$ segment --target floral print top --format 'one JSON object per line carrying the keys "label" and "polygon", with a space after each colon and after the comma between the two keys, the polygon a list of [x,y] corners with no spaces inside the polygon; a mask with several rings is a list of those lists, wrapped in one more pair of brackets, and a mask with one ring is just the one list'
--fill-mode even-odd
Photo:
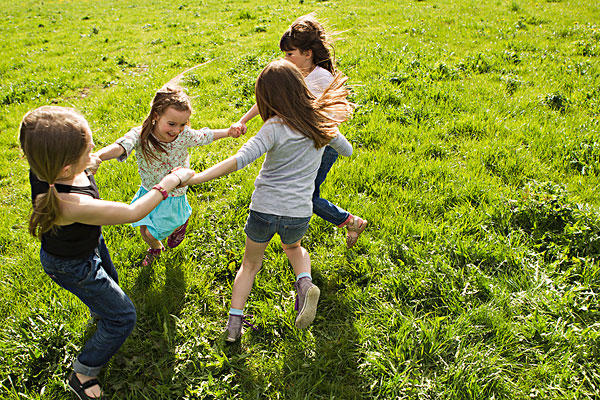
{"label": "floral print top", "polygon": [[[125,149],[125,153],[117,159],[120,161],[126,160],[133,150],[136,150],[138,169],[141,179],[141,184],[146,190],[150,190],[155,185],[174,168],[179,166],[189,168],[190,164],[188,148],[201,145],[206,145],[212,143],[214,139],[213,132],[208,128],[203,128],[199,130],[192,129],[188,126],[185,126],[184,130],[178,135],[176,139],[169,143],[162,143],[163,147],[167,150],[167,154],[156,150],[157,159],[153,158],[147,159],[144,155],[141,149],[141,127],[136,127],[132,129],[122,137],[115,142],[120,145]],[[182,196],[186,194],[187,186],[180,188],[176,188],[169,193],[170,196]]]}

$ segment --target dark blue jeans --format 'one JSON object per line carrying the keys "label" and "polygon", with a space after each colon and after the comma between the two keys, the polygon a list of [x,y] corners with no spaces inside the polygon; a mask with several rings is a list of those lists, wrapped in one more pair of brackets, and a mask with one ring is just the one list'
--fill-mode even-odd
{"label": "dark blue jeans", "polygon": [[118,276],[102,236],[98,246],[88,258],[82,259],[65,259],[56,257],[47,253],[41,248],[40,253],[40,260],[44,270],[56,283],[76,296],[99,318],[96,331],[93,335],[85,344],[73,365],[74,371],[89,376],[97,376],[102,368],[121,346],[133,329],[136,319],[136,311],[134,305],[118,284]]}
{"label": "dark blue jeans", "polygon": [[338,157],[337,151],[330,146],[326,146],[324,151],[319,169],[315,181],[315,187],[312,199],[314,213],[323,219],[337,226],[341,225],[347,220],[350,215],[350,213],[327,200],[320,197],[320,186],[324,181],[330,169]]}

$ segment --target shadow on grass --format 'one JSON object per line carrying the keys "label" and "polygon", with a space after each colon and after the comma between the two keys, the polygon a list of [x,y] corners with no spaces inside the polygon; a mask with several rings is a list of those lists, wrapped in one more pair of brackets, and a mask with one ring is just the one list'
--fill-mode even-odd
{"label": "shadow on grass", "polygon": [[361,377],[359,373],[359,337],[354,325],[354,315],[348,304],[340,294],[340,288],[334,283],[330,281],[323,281],[318,271],[313,271],[314,280],[321,290],[318,313],[309,332],[299,332],[298,341],[285,355],[281,379],[284,387],[289,388],[290,398],[328,399],[332,398],[349,399],[355,399],[362,398],[361,389]]}
{"label": "shadow on grass", "polygon": [[185,274],[181,267],[183,255],[178,252],[173,254],[165,254],[151,266],[142,267],[132,288],[128,293],[136,307],[138,317],[134,330],[123,346],[111,361],[110,366],[106,369],[103,380],[106,394],[115,398],[172,398],[171,380],[173,373],[176,333],[175,318],[178,317],[183,307],[186,290]]}
{"label": "shadow on grass", "polygon": [[[362,379],[359,373],[359,336],[354,326],[354,316],[350,306],[340,294],[340,289],[334,282],[324,279],[318,271],[313,270],[314,283],[321,288],[321,294],[317,315],[311,327],[306,330],[298,330],[294,325],[295,312],[285,312],[284,316],[279,315],[276,319],[267,318],[265,322],[268,326],[261,326],[260,330],[246,333],[240,342],[225,346],[224,351],[228,358],[231,372],[235,375],[234,381],[240,385],[242,398],[329,399],[333,398],[348,399],[364,398]],[[286,309],[293,306],[288,297],[281,306]]]}

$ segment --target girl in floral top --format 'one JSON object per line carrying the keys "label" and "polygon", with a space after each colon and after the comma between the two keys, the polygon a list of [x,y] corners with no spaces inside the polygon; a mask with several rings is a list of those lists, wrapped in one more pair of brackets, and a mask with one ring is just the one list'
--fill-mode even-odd
{"label": "girl in floral top", "polygon": [[[102,161],[116,158],[120,161],[124,161],[134,149],[137,153],[138,170],[141,178],[141,186],[133,199],[132,203],[139,199],[176,166],[190,167],[188,148],[196,146],[209,144],[215,140],[229,136],[239,137],[238,131],[232,128],[211,130],[207,128],[196,130],[190,128],[188,124],[192,111],[190,100],[181,87],[166,87],[157,92],[152,102],[151,109],[141,127],[134,128],[114,143],[102,149],[95,154],[95,170]],[[168,237],[167,245],[172,248],[178,246],[183,240],[190,215],[192,210],[186,198],[187,186],[172,191],[167,199],[151,212],[148,216],[133,224],[140,227],[142,239],[150,246],[142,263],[145,266],[150,265],[160,254],[164,247],[161,241]]]}

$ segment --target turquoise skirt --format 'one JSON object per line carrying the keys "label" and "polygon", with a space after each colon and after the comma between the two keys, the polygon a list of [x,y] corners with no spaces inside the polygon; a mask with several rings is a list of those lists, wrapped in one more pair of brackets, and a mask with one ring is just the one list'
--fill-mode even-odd
{"label": "turquoise skirt", "polygon": [[[166,238],[177,228],[185,223],[191,215],[192,209],[187,199],[187,195],[173,197],[171,196],[164,200],[152,211],[144,218],[132,224],[133,227],[142,226],[146,226],[153,237],[158,240],[162,240]],[[131,203],[133,203],[148,192],[144,187],[140,187],[133,199]]]}

